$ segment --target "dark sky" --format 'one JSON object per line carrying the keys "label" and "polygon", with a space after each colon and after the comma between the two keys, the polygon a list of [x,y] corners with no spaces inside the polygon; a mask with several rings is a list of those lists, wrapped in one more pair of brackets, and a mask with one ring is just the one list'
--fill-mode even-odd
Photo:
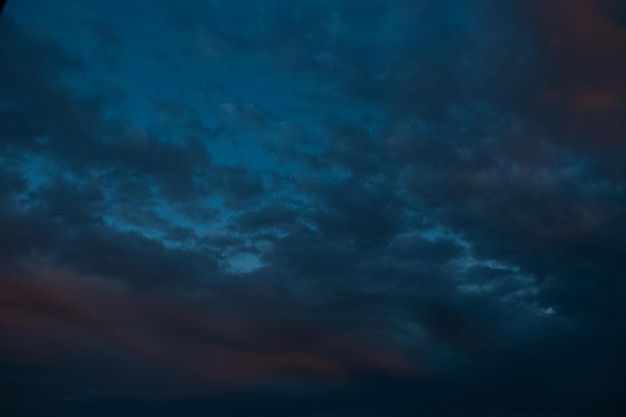
{"label": "dark sky", "polygon": [[620,0],[115,0],[9,0],[0,20],[0,387],[2,416],[240,416],[325,417],[468,416],[553,417],[626,415],[626,360],[626,3]]}

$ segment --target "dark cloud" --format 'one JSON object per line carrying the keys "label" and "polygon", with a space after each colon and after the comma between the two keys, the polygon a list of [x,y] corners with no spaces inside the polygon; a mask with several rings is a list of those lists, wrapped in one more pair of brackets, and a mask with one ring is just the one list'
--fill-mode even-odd
{"label": "dark cloud", "polygon": [[296,221],[297,217],[297,212],[293,209],[288,207],[277,205],[270,205],[261,207],[253,211],[246,212],[240,216],[236,223],[239,228],[244,231],[256,231],[256,232],[267,229],[278,229],[291,228]]}
{"label": "dark cloud", "polygon": [[[626,234],[624,78],[625,32],[623,7],[617,1],[593,0],[511,2],[345,1],[290,2],[280,1],[158,2],[144,10],[143,23],[127,22],[115,13],[77,12],[86,40],[71,39],[27,19],[47,19],[17,6],[0,24],[0,81],[0,384],[14,397],[8,404],[16,414],[78,415],[97,408],[102,414],[197,415],[340,415],[619,415],[625,406],[620,391],[626,374],[624,317]],[[131,11],[144,3],[128,2]]]}
{"label": "dark cloud", "polygon": [[[338,326],[322,326],[307,318],[292,305],[290,317],[262,313],[252,314],[233,289],[191,293],[143,292],[133,291],[121,282],[74,275],[65,271],[41,269],[33,271],[4,271],[2,279],[2,328],[4,333],[13,337],[3,345],[3,354],[15,355],[22,360],[37,359],[53,370],[60,365],[86,375],[92,382],[110,388],[146,390],[158,389],[162,395],[178,397],[186,394],[181,388],[196,389],[206,383],[236,386],[286,375],[316,376],[342,380],[357,372],[380,370],[401,373],[409,372],[412,366],[409,360],[359,342],[360,336]],[[101,375],[102,369],[86,366],[92,357],[99,357],[113,367]],[[130,382],[126,377],[129,364],[137,372]],[[181,376],[186,385],[179,385]]]}

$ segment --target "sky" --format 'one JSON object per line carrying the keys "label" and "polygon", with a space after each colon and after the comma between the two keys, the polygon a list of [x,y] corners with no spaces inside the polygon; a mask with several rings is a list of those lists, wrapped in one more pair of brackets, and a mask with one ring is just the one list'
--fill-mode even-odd
{"label": "sky", "polygon": [[343,417],[470,416],[551,417],[624,415],[626,408],[626,26],[626,4],[619,0],[57,0],[8,0],[0,20],[0,391],[3,416],[216,416]]}

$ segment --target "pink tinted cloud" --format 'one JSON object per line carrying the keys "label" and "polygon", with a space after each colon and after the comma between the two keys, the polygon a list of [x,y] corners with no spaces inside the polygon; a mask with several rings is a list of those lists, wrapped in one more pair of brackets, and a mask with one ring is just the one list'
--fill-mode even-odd
{"label": "pink tinted cloud", "polygon": [[612,0],[557,0],[553,1],[537,1],[535,11],[539,30],[546,48],[546,61],[551,68],[552,81],[540,99],[541,104],[563,112],[568,119],[569,126],[576,131],[593,134],[594,139],[602,139],[610,143],[619,140],[626,126],[624,119],[626,111],[626,27],[614,21],[611,10]]}
{"label": "pink tinted cloud", "polygon": [[[60,270],[40,268],[27,271],[2,272],[0,283],[0,351],[3,356],[44,367],[80,369],[79,375],[108,380],[111,385],[126,383],[131,389],[150,390],[159,378],[163,387],[180,386],[200,387],[205,385],[236,386],[263,382],[276,377],[301,376],[344,381],[362,372],[376,372],[400,374],[414,372],[412,361],[395,353],[392,348],[366,343],[357,331],[336,328],[309,320],[266,316],[241,306],[236,312],[229,312],[195,301],[193,292],[173,294],[136,291],[120,283]],[[299,326],[298,339],[305,333],[305,343],[291,340],[290,333]],[[104,377],[98,363],[107,364]]]}

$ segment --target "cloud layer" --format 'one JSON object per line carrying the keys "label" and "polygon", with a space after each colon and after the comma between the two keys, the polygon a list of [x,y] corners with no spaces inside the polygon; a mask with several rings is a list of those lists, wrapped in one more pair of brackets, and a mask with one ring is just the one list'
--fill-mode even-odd
{"label": "cloud layer", "polygon": [[613,0],[432,2],[426,1],[230,1],[88,2],[34,7],[33,0],[8,5],[0,22],[0,80],[0,384],[12,394],[6,406],[19,415],[79,415],[85,412],[195,415],[212,410],[219,415],[360,416],[375,415],[619,415],[625,406],[619,390],[626,382],[624,315],[626,234],[626,8]]}

